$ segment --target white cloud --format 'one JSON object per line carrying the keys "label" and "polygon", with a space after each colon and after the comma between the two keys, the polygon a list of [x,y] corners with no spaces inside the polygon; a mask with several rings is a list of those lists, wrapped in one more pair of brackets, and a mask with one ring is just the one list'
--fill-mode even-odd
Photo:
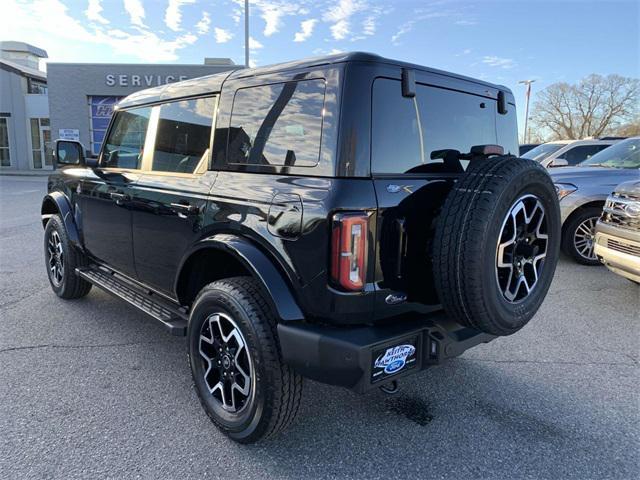
{"label": "white cloud", "polygon": [[145,17],[145,13],[144,8],[140,0],[124,0],[124,7],[129,15],[132,24],[141,27],[146,27],[143,21]]}
{"label": "white cloud", "polygon": [[456,25],[463,26],[469,26],[476,25],[477,23],[477,22],[472,20],[468,20],[462,19],[464,20],[458,20],[454,22]]}
{"label": "white cloud", "polygon": [[514,67],[516,65],[513,59],[499,57],[497,56],[483,56],[482,63],[486,64],[493,67],[497,67],[505,69],[509,69]]}
{"label": "white cloud", "polygon": [[103,10],[101,4],[101,0],[89,0],[87,8],[85,12],[88,19],[92,21],[97,22],[104,24],[108,24],[110,22],[100,14]]}
{"label": "white cloud", "polygon": [[215,39],[217,43],[225,43],[232,39],[233,38],[233,34],[227,30],[221,28],[215,27],[214,29],[214,33]]}
{"label": "white cloud", "polygon": [[317,19],[309,19],[301,22],[300,27],[301,31],[296,33],[294,38],[294,42],[303,42],[307,40],[312,34],[314,28],[317,22]]}
{"label": "white cloud", "polygon": [[250,50],[256,50],[261,49],[264,47],[262,43],[252,37],[250,37],[249,40],[249,46]]}
{"label": "white cloud", "polygon": [[406,22],[400,26],[398,30],[391,38],[391,40],[394,45],[398,45],[401,44],[397,41],[401,38],[400,37],[408,33],[412,30],[414,25],[416,22],[415,20],[411,20],[407,22]]}
{"label": "white cloud", "polygon": [[191,4],[195,3],[195,0],[169,0],[168,6],[167,6],[164,19],[165,23],[171,30],[176,31],[180,31],[181,29],[180,24],[181,26],[182,16],[181,9],[183,5]]}
{"label": "white cloud", "polygon": [[333,48],[335,49],[330,50],[329,53],[331,55],[343,53],[343,50],[337,49]]}
{"label": "white cloud", "polygon": [[454,55],[457,57],[458,57],[470,54],[473,51],[470,49],[465,49],[461,52]]}
{"label": "white cloud", "polygon": [[195,26],[198,33],[203,35],[207,33],[209,31],[211,22],[210,15],[208,12],[202,12],[202,16],[199,22]]}
{"label": "white cloud", "polygon": [[[68,46],[75,43],[86,49],[89,44],[107,48],[118,54],[128,58],[136,58],[144,62],[176,61],[178,57],[177,52],[194,43],[198,37],[192,34],[181,35],[172,39],[164,39],[152,32],[135,27],[136,33],[132,33],[119,29],[108,28],[101,25],[86,27],[84,23],[70,16],[67,7],[59,0],[36,0],[30,3],[24,3],[11,0],[3,0],[3,10],[11,19],[3,29],[3,34],[10,38],[28,41],[47,48],[51,61],[79,61],[77,51]],[[33,25],[39,25],[36,30]]]}
{"label": "white cloud", "polygon": [[376,20],[374,16],[370,16],[364,19],[362,26],[363,26],[363,34],[366,35],[370,36],[375,34],[376,29],[377,25],[376,24]]}
{"label": "white cloud", "polygon": [[[255,17],[255,10],[260,11],[259,15],[265,23],[263,35],[267,37],[279,32],[283,22],[282,19],[285,16],[298,15],[307,15],[309,10],[297,3],[285,0],[252,0],[250,6],[250,17]],[[236,0],[237,3],[244,2]],[[241,12],[244,13],[244,7]],[[236,14],[234,12],[234,20]]]}
{"label": "white cloud", "polygon": [[350,26],[351,28],[350,20],[352,16],[366,7],[364,2],[357,0],[340,0],[332,6],[323,16],[324,21],[332,24],[330,28],[332,35],[335,40],[343,40],[351,33]]}

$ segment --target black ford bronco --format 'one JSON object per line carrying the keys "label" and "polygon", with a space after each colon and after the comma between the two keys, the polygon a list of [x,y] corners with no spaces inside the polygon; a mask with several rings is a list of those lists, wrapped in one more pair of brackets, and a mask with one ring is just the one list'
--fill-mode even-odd
{"label": "black ford bronco", "polygon": [[253,69],[242,69],[141,91],[118,103],[97,159],[88,156],[80,143],[58,140],[55,159],[57,171],[51,176],[42,206],[47,273],[54,292],[65,300],[86,296],[94,284],[154,317],[173,334],[187,336],[189,362],[199,400],[214,423],[235,441],[249,443],[280,431],[294,419],[300,403],[303,377],[363,392],[378,387],[394,391],[397,381],[475,346],[518,331],[534,316],[548,291],[557,262],[560,238],[560,218],[555,189],[545,169],[530,160],[518,159],[516,110],[512,93],[506,88],[457,75],[362,53],[349,53]]}

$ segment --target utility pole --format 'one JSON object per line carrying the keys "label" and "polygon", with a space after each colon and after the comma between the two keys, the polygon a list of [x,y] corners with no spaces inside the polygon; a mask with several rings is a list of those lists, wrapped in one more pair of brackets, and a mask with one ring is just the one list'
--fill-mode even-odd
{"label": "utility pole", "polygon": [[525,106],[525,123],[524,130],[523,143],[528,143],[528,128],[529,110],[529,106],[531,90],[531,84],[536,81],[534,79],[530,80],[524,80],[517,82],[526,85],[525,97],[526,101]]}
{"label": "utility pole", "polygon": [[245,67],[249,68],[249,10],[249,0],[245,0]]}

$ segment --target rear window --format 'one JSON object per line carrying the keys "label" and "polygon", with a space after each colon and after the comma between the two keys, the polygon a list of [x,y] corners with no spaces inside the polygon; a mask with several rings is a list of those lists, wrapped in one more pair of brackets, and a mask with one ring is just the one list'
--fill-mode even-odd
{"label": "rear window", "polygon": [[372,172],[385,174],[435,172],[461,172],[468,162],[447,156],[443,158],[432,158],[433,153],[440,150],[451,149],[466,153],[475,145],[490,144],[502,144],[506,152],[515,149],[517,144],[515,113],[515,108],[510,105],[508,114],[497,123],[496,101],[492,99],[436,87],[417,85],[416,98],[402,97],[400,81],[380,78],[375,80],[373,88],[372,133]]}
{"label": "rear window", "polygon": [[251,165],[312,167],[318,164],[324,107],[325,80],[305,80],[239,89],[235,94],[230,123],[228,149],[229,163]]}

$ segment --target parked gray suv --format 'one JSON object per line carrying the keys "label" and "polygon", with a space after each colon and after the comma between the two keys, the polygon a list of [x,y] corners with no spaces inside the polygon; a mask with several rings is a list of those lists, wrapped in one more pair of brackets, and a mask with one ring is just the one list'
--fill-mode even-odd
{"label": "parked gray suv", "polygon": [[622,182],[640,179],[640,137],[633,137],[622,141],[598,153],[575,167],[569,167],[551,170],[550,173],[554,182],[560,203],[562,223],[562,250],[580,263],[587,265],[600,265],[594,250],[595,227],[608,195]]}

